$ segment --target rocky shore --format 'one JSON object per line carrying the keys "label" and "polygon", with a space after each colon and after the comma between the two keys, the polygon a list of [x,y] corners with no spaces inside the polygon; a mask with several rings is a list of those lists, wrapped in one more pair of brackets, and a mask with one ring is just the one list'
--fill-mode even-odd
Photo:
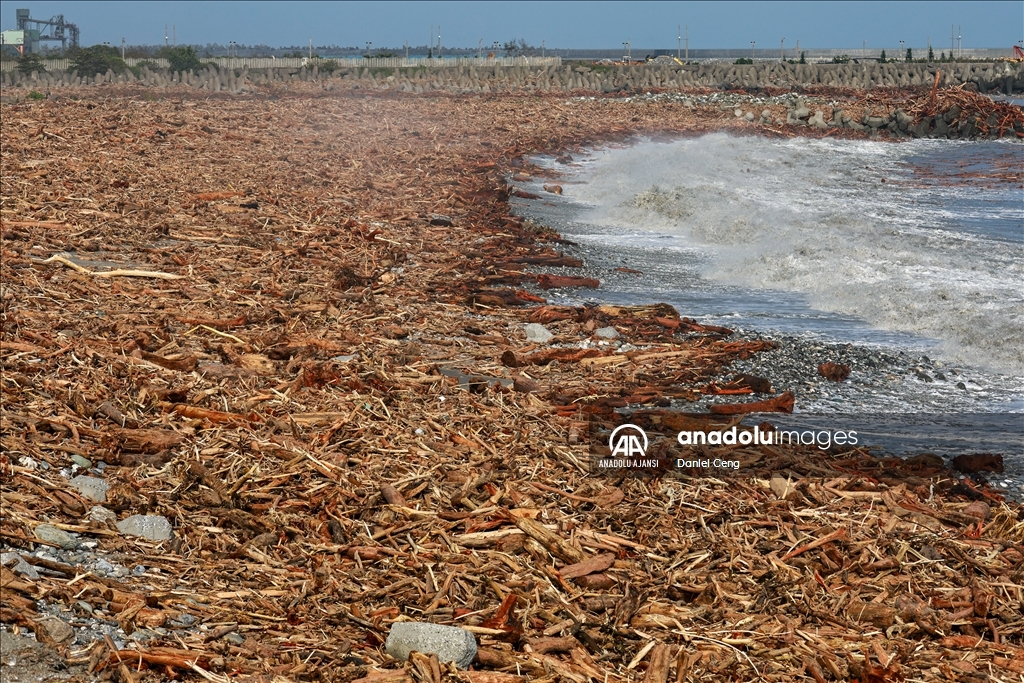
{"label": "rocky shore", "polygon": [[[558,176],[525,160],[540,151],[572,155],[601,144],[708,132],[866,136],[866,131],[775,124],[791,107],[784,99],[767,105],[772,122],[759,125],[711,100],[552,94],[438,94],[428,97],[303,81],[215,95],[186,84],[152,88],[130,83],[53,90],[49,99],[25,100],[22,86],[4,92],[0,192],[0,354],[2,405],[0,468],[0,610],[3,680],[152,680],[383,683],[493,683],[703,680],[734,676],[749,680],[976,680],[1024,672],[1022,507],[928,459],[873,458],[858,450],[725,446],[684,455],[739,463],[735,473],[593,474],[587,462],[610,453],[609,435],[629,411],[650,437],[650,459],[665,461],[678,429],[723,429],[753,402],[791,409],[800,391],[775,395],[770,376],[724,387],[713,384],[732,364],[771,349],[772,341],[741,337],[670,306],[552,306],[544,300],[550,288],[601,288],[600,280],[563,273],[583,266],[554,232],[512,215],[513,177],[544,178],[557,195]],[[871,107],[927,108],[927,91],[876,102],[858,93],[841,107],[853,120]],[[732,401],[698,414],[672,407],[672,401],[696,404],[711,391]],[[456,644],[435,628],[418,641],[406,621],[454,627]],[[1001,112],[990,99],[958,89],[953,96]]]}
{"label": "rocky shore", "polygon": [[637,89],[662,88],[670,89],[695,88],[760,90],[770,88],[843,88],[856,89],[930,87],[937,82],[939,87],[963,86],[980,93],[1013,95],[1024,91],[1024,64],[1008,62],[968,63],[908,63],[814,64],[762,63],[748,65],[709,62],[692,65],[639,64],[633,65],[567,64],[547,67],[495,66],[341,68],[324,71],[316,65],[309,68],[244,69],[220,69],[209,66],[196,73],[141,67],[137,75],[131,71],[83,77],[74,72],[35,73],[5,72],[0,77],[0,85],[42,88],[77,87],[101,84],[133,84],[159,87],[180,84],[211,92],[244,92],[254,87],[300,81],[320,83],[326,90],[347,89],[354,87],[417,93],[437,91],[462,93],[558,91],[588,90],[603,93],[616,93]]}

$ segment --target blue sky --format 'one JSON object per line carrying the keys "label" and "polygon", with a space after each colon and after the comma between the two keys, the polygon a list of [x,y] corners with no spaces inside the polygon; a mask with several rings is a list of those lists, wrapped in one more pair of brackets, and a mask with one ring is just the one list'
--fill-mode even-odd
{"label": "blue sky", "polygon": [[937,51],[949,48],[951,24],[960,24],[964,47],[1009,47],[1024,38],[1024,2],[844,2],[821,0],[814,2],[224,2],[75,2],[16,0],[0,3],[0,28],[15,28],[15,8],[29,8],[34,19],[61,14],[81,27],[83,46],[99,43],[158,44],[164,41],[164,24],[176,26],[178,44],[236,43],[278,46],[306,45],[311,37],[315,45],[363,46],[370,40],[375,48],[426,44],[432,25],[441,25],[443,46],[468,47],[521,38],[538,47],[543,40],[548,47],[618,49],[628,38],[636,49],[676,47],[677,24],[689,25],[690,48],[748,48],[753,40],[759,49],[777,47],[784,36],[789,49],[799,40],[802,47],[859,48],[866,39],[868,47],[923,46],[930,40]]}

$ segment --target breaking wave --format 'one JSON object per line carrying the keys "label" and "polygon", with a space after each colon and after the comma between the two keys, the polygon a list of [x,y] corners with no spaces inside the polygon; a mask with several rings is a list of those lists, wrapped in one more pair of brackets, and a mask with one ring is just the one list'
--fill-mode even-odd
{"label": "breaking wave", "polygon": [[[671,236],[703,254],[699,274],[708,280],[754,290],[798,292],[816,309],[861,318],[873,327],[940,340],[939,353],[950,360],[1020,376],[1024,371],[1024,220],[1019,182],[985,169],[1024,167],[1024,147],[1014,144],[917,141],[902,144],[835,140],[774,140],[713,134],[666,144],[649,142],[629,148],[596,152],[575,184],[566,185],[566,198],[588,207],[579,218],[610,233]],[[947,169],[976,170],[949,174]]]}

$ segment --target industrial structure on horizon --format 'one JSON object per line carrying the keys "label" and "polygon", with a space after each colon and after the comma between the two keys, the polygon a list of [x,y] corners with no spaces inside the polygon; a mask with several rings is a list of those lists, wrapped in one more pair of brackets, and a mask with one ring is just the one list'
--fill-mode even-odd
{"label": "industrial structure on horizon", "polygon": [[41,52],[40,43],[44,41],[61,42],[62,51],[79,46],[80,30],[76,24],[65,21],[63,13],[46,20],[31,18],[29,9],[16,9],[16,29],[0,32],[0,46],[13,46],[20,55],[37,54]]}

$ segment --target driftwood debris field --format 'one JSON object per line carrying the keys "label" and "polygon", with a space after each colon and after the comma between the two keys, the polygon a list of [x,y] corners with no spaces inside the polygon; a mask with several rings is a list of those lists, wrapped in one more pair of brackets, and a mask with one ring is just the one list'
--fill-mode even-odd
{"label": "driftwood debris field", "polygon": [[[74,680],[437,683],[768,681],[1017,681],[1024,676],[1024,510],[983,487],[960,481],[938,458],[876,458],[860,450],[737,445],[710,447],[698,455],[739,460],[740,471],[723,476],[596,476],[590,464],[628,408],[661,450],[677,457],[672,434],[688,425],[732,425],[738,417],[687,413],[686,401],[707,392],[736,395],[735,405],[761,400],[769,410],[791,410],[801,397],[772,392],[769,378],[728,378],[729,362],[764,349],[667,305],[568,307],[547,305],[548,288],[601,286],[552,231],[511,214],[511,177],[548,175],[547,193],[560,192],[558,175],[530,165],[533,153],[568,155],[641,136],[680,136],[715,130],[754,132],[731,111],[653,100],[505,94],[484,96],[333,93],[295,84],[264,95],[198,97],[184,90],[93,89],[70,98],[2,105],[0,535],[0,622],[53,650]],[[480,648],[467,671],[421,653],[397,662],[383,648],[392,622],[411,620],[463,627]],[[621,354],[594,333],[610,327],[635,350]],[[528,342],[524,328],[541,323],[553,339]],[[877,96],[842,106],[847,113],[882,106]],[[850,129],[799,130],[804,135],[866,136]],[[1012,132],[1012,111],[999,104],[998,127]],[[903,109],[928,115],[928,92]],[[949,93],[966,110],[980,95]]]}

